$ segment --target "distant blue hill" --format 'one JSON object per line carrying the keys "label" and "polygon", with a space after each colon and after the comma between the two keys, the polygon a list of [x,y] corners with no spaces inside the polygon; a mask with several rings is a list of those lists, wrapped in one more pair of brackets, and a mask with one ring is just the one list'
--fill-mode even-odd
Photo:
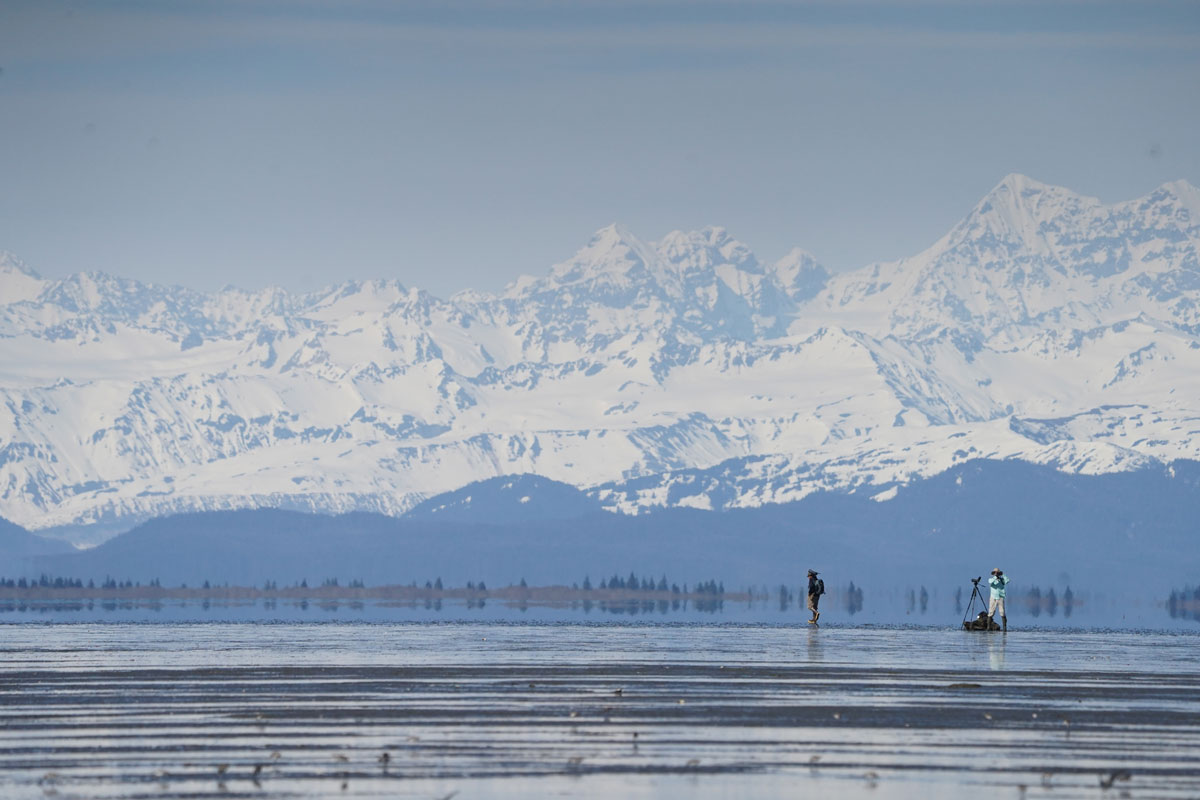
{"label": "distant blue hill", "polygon": [[404,515],[405,519],[419,521],[464,522],[495,524],[511,524],[545,520],[570,519],[596,513],[605,513],[599,503],[574,486],[537,475],[522,474],[510,476],[502,476],[472,483],[457,490],[438,495],[419,504]]}
{"label": "distant blue hill", "polygon": [[[161,580],[166,584],[293,582],[360,579],[372,584],[442,579],[457,586],[474,579],[496,584],[526,579],[532,583],[574,582],[616,574],[665,575],[680,582],[716,577],[731,585],[796,584],[809,566],[820,570],[827,580],[872,585],[958,585],[999,565],[1021,583],[1069,583],[1095,591],[1139,587],[1147,593],[1194,581],[1200,570],[1200,462],[1181,461],[1164,468],[1095,476],[1068,475],[1021,461],[966,462],[943,474],[901,488],[893,499],[881,503],[861,495],[818,494],[790,504],[721,512],[674,508],[632,517],[591,511],[591,505],[579,503],[580,517],[554,518],[574,501],[559,485],[534,479],[470,490],[471,504],[433,503],[453,513],[425,511],[399,520],[370,513],[327,516],[275,510],[255,510],[191,514],[153,520],[90,551],[36,559],[37,569],[65,577]],[[549,495],[546,516],[535,514],[542,489]],[[477,521],[490,508],[495,525]]]}
{"label": "distant blue hill", "polygon": [[0,518],[0,577],[17,577],[18,573],[27,573],[32,567],[31,559],[38,556],[71,553],[76,551],[70,544],[36,535],[15,524]]}

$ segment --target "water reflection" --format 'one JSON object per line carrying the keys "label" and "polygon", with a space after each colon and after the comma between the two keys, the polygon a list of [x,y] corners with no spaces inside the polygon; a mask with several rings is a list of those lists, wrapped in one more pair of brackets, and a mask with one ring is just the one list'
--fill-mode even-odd
{"label": "water reflection", "polygon": [[806,651],[808,661],[811,663],[822,663],[824,660],[823,656],[822,637],[820,630],[816,625],[809,628]]}
{"label": "water reflection", "polygon": [[[21,596],[0,587],[0,622],[185,622],[420,621],[603,620],[608,621],[733,622],[802,625],[808,620],[801,587],[763,587],[733,593],[686,595],[668,592],[637,595],[580,591],[546,597],[534,589],[506,596],[495,590],[421,592],[411,597],[370,596],[373,590],[324,592],[319,588],[309,595],[257,590],[259,596],[214,593],[172,597],[169,589],[151,597],[101,593],[96,596],[54,597]],[[1013,593],[1009,608],[1009,632],[1036,627],[1078,627],[1081,623],[1111,627],[1182,628],[1192,625],[1198,616],[1194,589],[1174,592],[1171,598],[1148,602],[1144,598],[1079,596],[1066,586],[1062,592],[1053,589]],[[840,586],[830,584],[822,609],[822,626],[898,624],[958,628],[963,617],[964,592],[920,586],[886,588],[872,587],[869,592],[851,582]]]}
{"label": "water reflection", "polygon": [[[312,607],[330,613],[381,611],[390,609],[421,610],[433,613],[461,611],[478,612],[513,610],[524,613],[532,609],[567,611],[587,615],[594,612],[622,617],[681,614],[718,615],[727,609],[724,597],[629,599],[578,599],[556,602],[540,602],[524,598],[488,602],[487,598],[480,596],[449,599],[433,596],[415,600],[388,600],[333,598],[328,597],[279,599],[270,597],[241,600],[219,597],[168,600],[129,598],[107,598],[99,600],[53,599],[0,599],[0,614],[33,615],[65,618],[77,613],[96,612],[112,613],[145,611],[182,613],[199,611],[220,618],[231,613],[239,617],[260,610],[266,618],[273,612],[306,612]],[[736,604],[739,609],[762,610],[765,605],[752,601]]]}
{"label": "water reflection", "polygon": [[1166,609],[1171,619],[1190,620],[1200,622],[1200,586],[1195,587],[1188,587],[1178,590],[1171,590],[1166,603]]}
{"label": "water reflection", "polygon": [[989,660],[989,666],[994,671],[1002,671],[1005,667],[1005,650],[1007,642],[1007,635],[1003,633],[986,633],[985,637],[987,641],[987,645]]}

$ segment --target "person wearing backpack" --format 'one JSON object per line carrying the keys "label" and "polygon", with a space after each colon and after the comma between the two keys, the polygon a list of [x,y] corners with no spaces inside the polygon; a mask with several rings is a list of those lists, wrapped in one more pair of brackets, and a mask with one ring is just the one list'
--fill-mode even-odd
{"label": "person wearing backpack", "polygon": [[811,611],[813,616],[808,622],[811,624],[817,624],[820,614],[818,609],[820,596],[825,593],[824,582],[818,576],[817,572],[810,569],[808,573],[807,609]]}

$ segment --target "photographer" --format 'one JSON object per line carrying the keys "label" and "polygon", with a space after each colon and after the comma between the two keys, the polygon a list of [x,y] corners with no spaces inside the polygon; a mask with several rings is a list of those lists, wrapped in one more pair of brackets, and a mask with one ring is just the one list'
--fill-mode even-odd
{"label": "photographer", "polygon": [[994,568],[988,583],[991,591],[988,615],[989,622],[994,622],[994,615],[998,609],[1002,618],[1003,631],[1007,631],[1007,622],[1005,605],[1006,589],[1009,579],[999,568]]}

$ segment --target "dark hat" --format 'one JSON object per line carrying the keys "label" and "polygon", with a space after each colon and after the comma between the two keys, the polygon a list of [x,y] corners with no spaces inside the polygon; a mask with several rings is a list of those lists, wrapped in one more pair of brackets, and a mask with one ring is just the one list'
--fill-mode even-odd
{"label": "dark hat", "polygon": [[814,570],[810,569],[808,571],[808,575],[818,575],[818,572]]}

